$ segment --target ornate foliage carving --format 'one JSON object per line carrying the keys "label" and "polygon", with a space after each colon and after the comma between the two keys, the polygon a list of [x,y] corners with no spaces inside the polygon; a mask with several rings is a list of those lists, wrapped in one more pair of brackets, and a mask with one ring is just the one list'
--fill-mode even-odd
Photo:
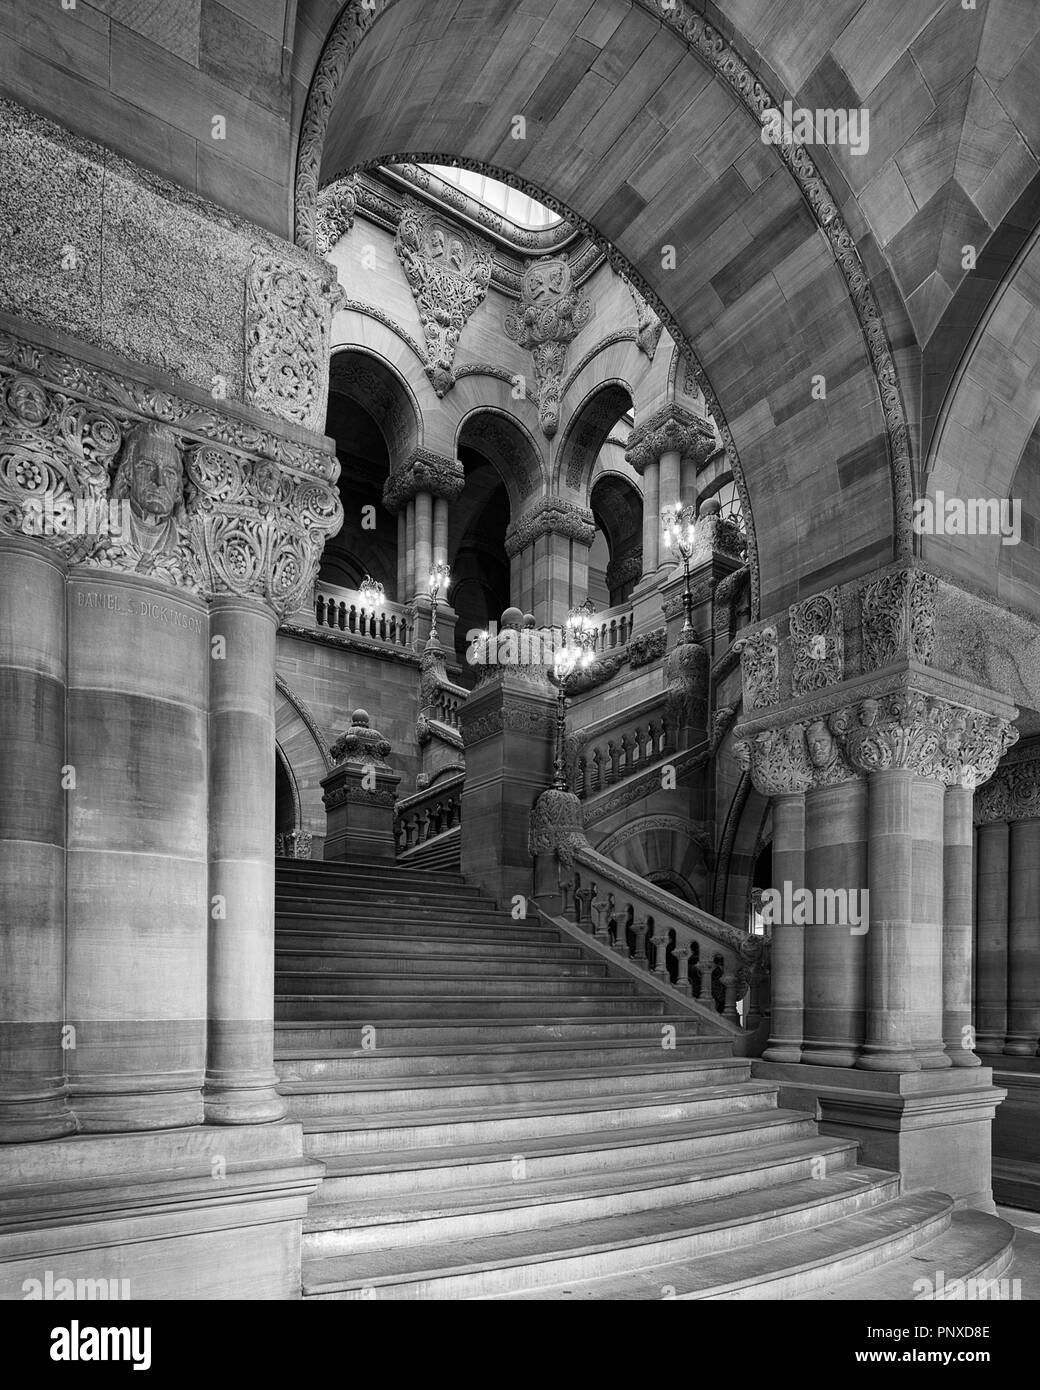
{"label": "ornate foliage carving", "polygon": [[540,707],[517,702],[504,703],[500,708],[467,720],[464,709],[462,734],[464,746],[468,747],[505,730],[527,734],[549,739],[556,735],[556,712],[552,707]]}
{"label": "ornate foliage carving", "polygon": [[795,724],[787,727],[765,730],[744,739],[735,740],[733,746],[735,754],[742,769],[749,773],[756,789],[763,795],[769,796],[800,793],[808,790],[814,783],[814,768],[806,746],[805,725]]}
{"label": "ornate foliage carving", "polygon": [[628,286],[635,306],[637,314],[637,341],[639,348],[651,361],[656,352],[663,330],[663,325],[660,319],[637,289],[630,282]]}
{"label": "ornate foliage carving", "polygon": [[369,714],[364,709],[352,712],[350,727],[336,740],[330,751],[336,766],[346,763],[371,765],[383,767],[392,747],[390,741],[371,727]]}
{"label": "ornate foliage carving", "polygon": [[715,450],[715,434],[710,422],[679,405],[673,403],[663,407],[635,426],[631,434],[625,454],[626,459],[641,474],[649,464],[657,463],[664,452],[676,451],[683,456],[701,462]]}
{"label": "ornate foliage carving", "polygon": [[505,333],[522,348],[531,352],[539,391],[539,419],[544,434],[552,439],[559,427],[562,384],[569,344],[589,321],[592,314],[591,301],[579,297],[574,290],[571,265],[565,256],[541,257],[527,266],[524,274],[520,307],[505,317]]}
{"label": "ornate foliage carving", "polygon": [[749,712],[775,704],[779,702],[779,653],[777,629],[771,624],[734,644],[735,649],[740,652],[745,710]]}
{"label": "ornate foliage carving", "polygon": [[246,285],[246,399],[260,408],[315,431],[323,429],[327,402],[331,305],[327,285],[276,258],[264,247],[255,247]]}
{"label": "ornate foliage carving", "polygon": [[[300,605],[311,590],[325,539],[338,530],[343,514],[334,481],[337,466],[316,452],[305,456],[320,460],[323,476],[283,468],[271,458],[252,458],[215,442],[185,438],[182,429],[200,424],[197,416],[180,417],[172,399],[167,413],[179,426],[97,407],[20,373],[4,370],[5,355],[61,373],[77,386],[105,384],[109,397],[117,394],[115,383],[96,374],[77,373],[71,359],[35,352],[12,339],[0,340],[0,527],[24,532],[25,504],[49,493],[56,499],[125,503],[120,530],[72,536],[45,536],[46,542],[68,557],[97,567],[141,574],[170,585],[208,594],[231,593],[266,598],[281,613]],[[165,404],[155,393],[147,398],[153,410]]]}
{"label": "ornate foliage carving", "polygon": [[546,497],[532,510],[511,523],[506,533],[505,546],[506,552],[511,558],[520,553],[543,534],[558,534],[590,546],[595,536],[595,520],[590,510],[557,497]]}
{"label": "ornate foliage carving", "polygon": [[418,309],[426,346],[426,373],[440,398],[454,385],[453,367],[460,336],[470,316],[486,296],[492,273],[492,253],[489,244],[460,230],[431,210],[408,200],[399,225],[395,245]]}
{"label": "ornate foliage carving", "polygon": [[631,667],[638,668],[664,656],[667,643],[667,629],[661,628],[648,633],[642,633],[632,639],[629,644],[629,662]]}
{"label": "ornate foliage carving", "polygon": [[564,865],[571,866],[576,849],[589,846],[583,824],[583,814],[581,802],[575,794],[557,789],[548,789],[541,794],[532,809],[529,836],[529,851],[532,856],[555,853]]}
{"label": "ornate foliage carving", "polygon": [[817,594],[789,608],[792,661],[792,694],[801,695],[839,683],[844,677],[844,632],[839,589],[834,588],[826,592]]}
{"label": "ornate foliage carving", "polygon": [[388,478],[383,490],[383,504],[393,513],[398,512],[405,503],[422,491],[453,502],[461,495],[465,483],[463,466],[460,461],[447,458],[423,449],[417,449],[403,466]]}
{"label": "ornate foliage carving", "polygon": [[317,201],[316,216],[316,249],[320,255],[327,255],[335,246],[344,234],[352,228],[358,205],[358,185],[356,176],[352,175],[338,180],[322,189]]}
{"label": "ornate foliage carving", "polygon": [[919,570],[903,569],[883,576],[865,587],[862,599],[863,672],[877,670],[903,657],[925,663],[930,660],[934,643],[935,602],[938,589],[938,577]]}

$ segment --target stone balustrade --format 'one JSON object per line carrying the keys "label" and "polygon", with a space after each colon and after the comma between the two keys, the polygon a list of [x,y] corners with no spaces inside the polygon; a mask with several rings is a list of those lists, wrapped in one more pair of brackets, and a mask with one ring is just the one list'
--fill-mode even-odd
{"label": "stone balustrade", "polygon": [[626,646],[632,634],[632,603],[623,603],[596,615],[592,646],[592,650],[599,654]]}
{"label": "stone balustrade", "polygon": [[583,801],[620,781],[645,770],[648,766],[677,751],[677,720],[669,714],[667,692],[661,692],[635,706],[599,721],[582,732],[574,768],[574,790]]}
{"label": "stone balustrade", "polygon": [[465,774],[461,772],[453,776],[441,778],[433,785],[397,802],[395,809],[394,830],[398,854],[414,849],[461,825],[462,813],[462,796]]}
{"label": "stone balustrade", "polygon": [[414,633],[414,619],[405,606],[387,600],[379,609],[367,605],[359,591],[319,582],[315,589],[314,608],[315,625],[319,628],[347,633],[388,646],[411,649]]}
{"label": "stone balustrade", "polygon": [[[566,912],[574,921],[621,956],[633,960],[661,983],[712,1008],[730,1023],[755,1031],[768,1010],[769,938],[744,932],[665,892],[590,848],[578,847],[573,852],[574,873],[566,898]],[[737,1006],[746,999],[743,1011]]]}

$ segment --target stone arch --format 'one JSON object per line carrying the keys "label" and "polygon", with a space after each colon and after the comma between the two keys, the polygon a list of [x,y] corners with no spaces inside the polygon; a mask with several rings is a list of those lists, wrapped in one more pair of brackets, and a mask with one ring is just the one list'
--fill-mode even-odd
{"label": "stone arch", "polygon": [[712,859],[711,837],[706,830],[679,816],[652,814],[635,819],[610,833],[595,849],[625,868],[649,880],[667,886],[668,879],[677,879],[689,889],[690,899],[699,907],[706,908]]}
{"label": "stone arch", "polygon": [[616,378],[599,381],[585,396],[571,414],[559,451],[554,472],[557,484],[578,495],[585,505],[591,491],[592,475],[599,454],[617,423],[627,411],[633,408],[633,397],[629,382]]}
{"label": "stone arch", "polygon": [[337,392],[354,401],[373,418],[384,438],[392,462],[406,458],[424,443],[423,415],[414,393],[402,375],[380,354],[364,346],[343,344],[333,349],[330,364],[330,394]]}
{"label": "stone arch", "polygon": [[[598,0],[592,17],[574,15],[573,32],[560,32],[554,16],[553,43],[529,48],[532,62],[510,67],[510,45],[495,42],[498,31],[519,20],[527,0],[492,13],[479,45],[447,32],[413,0],[348,5],[334,25],[303,111],[296,186],[297,239],[313,244],[313,202],[321,182],[382,162],[455,163],[521,186],[590,235],[657,312],[673,338],[698,366],[706,402],[754,495],[744,499],[749,518],[756,504],[769,512],[773,525],[759,542],[761,583],[770,611],[816,585],[821,573],[853,577],[912,550],[910,438],[902,390],[884,319],[854,237],[806,147],[762,144],[761,116],[778,102],[730,41],[687,5],[663,11],[644,0]],[[380,96],[391,73],[406,87],[416,72],[429,73],[429,43],[456,44],[424,102],[387,104]],[[572,120],[570,74],[600,58],[604,78],[583,108],[584,126]],[[702,96],[648,137],[630,112],[668,106],[676,88]],[[488,90],[501,92],[509,110],[529,113],[527,140],[509,141],[500,115],[476,99]],[[841,381],[841,409],[815,411],[807,371]],[[440,148],[423,149],[424,111],[436,108]],[[732,134],[734,163],[720,168],[716,136],[721,124]],[[630,54],[653,43],[657,51],[651,81]],[[665,240],[683,252],[684,275],[676,277],[660,249]],[[690,187],[689,167],[701,152],[712,175]],[[734,165],[742,155],[757,165],[749,185]],[[808,494],[818,501],[807,519],[802,501]],[[678,143],[689,158],[668,164]]]}
{"label": "stone arch", "polygon": [[612,602],[623,600],[641,574],[643,505],[641,495],[634,480],[614,470],[598,470],[589,494],[589,502],[598,530],[604,535],[610,556],[610,562],[606,570],[605,580]]}
{"label": "stone arch", "polygon": [[510,500],[511,520],[518,516],[527,501],[542,489],[542,460],[535,438],[523,423],[500,408],[485,405],[473,407],[461,420],[456,433],[456,450],[466,447],[473,448],[489,461],[505,485]]}
{"label": "stone arch", "polygon": [[314,836],[314,858],[320,858],[326,830],[326,817],[320,781],[333,766],[327,742],[309,709],[281,675],[276,675],[275,722],[276,746],[295,788],[297,827]]}

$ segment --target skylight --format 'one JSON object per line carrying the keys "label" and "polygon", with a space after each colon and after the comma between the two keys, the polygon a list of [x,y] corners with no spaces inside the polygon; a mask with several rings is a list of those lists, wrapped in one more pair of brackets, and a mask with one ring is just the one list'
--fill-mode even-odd
{"label": "skylight", "polygon": [[539,229],[558,224],[563,219],[526,194],[487,176],[462,168],[429,165],[425,167],[443,180],[482,202],[493,210],[502,214],[518,225],[532,229]]}

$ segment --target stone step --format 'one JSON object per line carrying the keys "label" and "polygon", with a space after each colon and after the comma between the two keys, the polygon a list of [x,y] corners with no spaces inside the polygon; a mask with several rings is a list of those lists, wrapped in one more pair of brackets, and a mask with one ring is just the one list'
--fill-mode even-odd
{"label": "stone step", "polygon": [[[529,1072],[510,1072],[505,1080],[499,1075],[457,1073],[431,1076],[293,1080],[283,1078],[278,1089],[290,1104],[292,1118],[306,1120],[321,1116],[367,1116],[373,1120],[384,1113],[421,1115],[430,1111],[480,1109],[485,1113],[496,1106],[518,1107],[529,1101],[535,1107],[551,1101],[593,1101],[609,1096],[624,1104],[632,1095],[686,1093],[700,1086],[712,1088],[747,1080],[747,1067],[739,1058],[660,1062],[637,1062],[605,1068],[594,1066],[560,1067]],[[760,1096],[770,1095],[775,1104],[775,1090],[759,1092]]]}
{"label": "stone step", "polygon": [[406,875],[399,867],[377,875],[328,871],[311,871],[303,873],[276,871],[277,893],[324,893],[330,896],[356,897],[373,900],[381,893],[386,897],[403,900],[431,900],[447,902],[477,901],[490,904],[494,899],[479,888],[465,883],[457,876],[449,873],[413,871]]}
{"label": "stone step", "polygon": [[328,992],[338,992],[341,980],[373,975],[421,977],[427,981],[463,975],[472,981],[485,977],[501,978],[506,970],[512,981],[568,980],[601,981],[609,978],[605,962],[577,957],[544,960],[537,951],[529,957],[516,956],[504,959],[496,955],[479,955],[462,947],[450,956],[426,955],[411,951],[358,954],[316,951],[276,950],[276,977],[303,975],[324,981]]}
{"label": "stone step", "polygon": [[[997,1217],[973,1210],[954,1211],[948,1228],[904,1258],[892,1261],[863,1274],[793,1297],[827,1301],[895,1300],[960,1301],[967,1292],[969,1301],[988,1300],[993,1290],[974,1289],[974,1299],[966,1287],[959,1291],[952,1280],[999,1280],[1007,1276],[1014,1259],[1014,1227]],[[1013,1294],[1010,1282],[995,1292],[1002,1297]]]}
{"label": "stone step", "polygon": [[[511,1181],[393,1197],[379,1197],[311,1203],[304,1225],[304,1259],[368,1250],[395,1249],[547,1228],[566,1223],[718,1200],[754,1190],[821,1181],[849,1171],[852,1161],[848,1148],[825,1155],[807,1154],[791,1144],[770,1146],[735,1158],[727,1154],[693,1162],[665,1163],[632,1170],[615,1169],[534,1180],[522,1176]],[[898,1196],[898,1178],[895,1174],[876,1186],[880,1195]]]}
{"label": "stone step", "polygon": [[[892,1200],[894,1176],[874,1170],[854,1169],[825,1177],[708,1201],[631,1211],[537,1229],[451,1242],[360,1252],[307,1261],[304,1271],[304,1297],[404,1299],[425,1298],[455,1299],[534,1296],[568,1296],[561,1289],[583,1280],[622,1284],[636,1274],[645,1297],[666,1298],[676,1281],[664,1274],[679,1269],[726,1269],[769,1245],[785,1248],[793,1258],[822,1232],[843,1229],[850,1223],[867,1223],[898,1205],[899,1199]],[[890,1236],[907,1222],[924,1218],[916,1208],[874,1221],[873,1232]]]}
{"label": "stone step", "polygon": [[783,1181],[788,1173],[800,1178],[855,1164],[857,1145],[852,1141],[819,1137],[812,1126],[791,1127],[791,1114],[764,1110],[754,1112],[754,1129],[749,1128],[745,1111],[681,1124],[672,1123],[622,1132],[607,1130],[526,1139],[520,1152],[512,1141],[399,1152],[315,1155],[326,1167],[318,1201],[332,1203],[373,1199],[390,1203],[421,1195],[433,1201],[438,1194],[471,1187],[495,1187],[506,1193],[520,1180],[526,1183],[588,1181],[602,1175],[633,1175],[653,1167],[681,1165],[690,1173],[690,1182],[710,1181],[705,1196]]}
{"label": "stone step", "polygon": [[489,904],[478,901],[435,903],[428,898],[414,902],[406,902],[393,895],[385,895],[366,901],[345,897],[328,896],[313,892],[290,893],[278,892],[276,915],[305,912],[316,917],[327,915],[340,920],[363,920],[372,924],[386,920],[418,921],[464,925],[485,925],[489,924],[514,925],[519,920]]}
{"label": "stone step", "polygon": [[478,921],[464,923],[434,919],[427,921],[416,917],[385,919],[375,912],[357,916],[324,915],[306,911],[288,913],[279,905],[276,914],[276,941],[289,932],[304,931],[327,936],[330,940],[341,934],[348,937],[359,934],[378,935],[381,939],[394,938],[464,942],[513,944],[550,947],[564,943],[561,933],[556,928],[541,928],[527,922],[519,923],[511,919]]}
{"label": "stone step", "polygon": [[[775,1110],[775,1088],[769,1083],[742,1082],[731,1085],[625,1095],[612,1094],[557,1100],[489,1105],[477,1116],[465,1107],[400,1113],[393,1111],[361,1118],[355,1114],[325,1115],[302,1120],[308,1155],[373,1153],[382,1150],[428,1149],[443,1146],[489,1144],[512,1141],[517,1153],[526,1152],[526,1142],[561,1135],[625,1130],[630,1127],[703,1122],[710,1128],[713,1120],[738,1115],[748,1127],[740,1142],[761,1142],[758,1120],[784,1132],[773,1137],[793,1137],[814,1128],[814,1121],[800,1112]],[[748,1125],[748,1115],[754,1112],[755,1122]]]}
{"label": "stone step", "polygon": [[663,1051],[660,1040],[632,1038],[603,1041],[585,1040],[569,1044],[553,1041],[488,1044],[474,1051],[472,1044],[441,1044],[422,1047],[396,1047],[384,1045],[378,1028],[370,1037],[371,1048],[356,1046],[350,1050],[276,1053],[276,1065],[281,1082],[307,1081],[332,1083],[378,1078],[491,1074],[512,1080],[515,1074],[533,1070],[620,1067],[671,1060],[715,1058],[734,1062],[731,1045],[724,1039],[697,1037],[677,1041],[674,1050]]}
{"label": "stone step", "polygon": [[522,961],[526,959],[565,964],[590,960],[577,944],[552,944],[541,941],[500,941],[490,932],[482,939],[473,935],[447,937],[415,934],[395,937],[392,943],[376,928],[369,931],[304,931],[280,928],[276,937],[276,957],[305,954],[328,958],[334,962],[390,954],[413,959],[456,958]]}
{"label": "stone step", "polygon": [[362,1047],[361,1027],[373,1028],[376,1053],[384,1056],[388,1049],[417,1049],[424,1054],[454,1045],[464,1049],[478,1043],[490,1057],[515,1045],[576,1046],[586,1040],[595,1045],[606,1045],[615,1040],[634,1040],[659,1049],[665,1027],[674,1028],[676,1043],[682,1045],[691,1042],[720,1049],[716,1056],[731,1052],[731,1043],[725,1038],[700,1033],[701,1020],[688,1016],[655,1014],[645,1008],[630,1016],[600,1015],[561,1017],[554,1012],[551,1018],[476,1019],[466,1016],[416,1020],[376,1017],[349,1025],[325,1021],[278,1022],[275,1026],[276,1054],[290,1061],[294,1054],[351,1054]]}
{"label": "stone step", "polygon": [[636,983],[628,978],[589,977],[550,970],[547,974],[533,973],[528,978],[517,973],[504,974],[476,968],[475,963],[467,963],[466,973],[447,973],[441,975],[415,970],[382,971],[354,970],[347,974],[295,971],[277,971],[275,978],[276,994],[363,996],[405,993],[423,994],[430,998],[493,995],[521,998],[527,994],[546,1001],[550,997],[579,997],[590,1001],[635,995]]}
{"label": "stone step", "polygon": [[[421,988],[421,984],[395,994],[336,995],[309,993],[301,994],[279,993],[275,999],[275,1019],[290,1021],[323,1020],[360,1028],[376,1018],[406,1020],[412,1022],[441,1019],[493,1020],[543,1017],[555,1020],[561,1016],[590,1016],[605,1022],[603,1000],[589,997],[542,998],[535,995],[477,994],[466,996],[433,997]],[[611,997],[610,1012],[613,1016],[644,1015],[657,1011],[664,1017],[667,1001],[633,993],[629,996]]]}

